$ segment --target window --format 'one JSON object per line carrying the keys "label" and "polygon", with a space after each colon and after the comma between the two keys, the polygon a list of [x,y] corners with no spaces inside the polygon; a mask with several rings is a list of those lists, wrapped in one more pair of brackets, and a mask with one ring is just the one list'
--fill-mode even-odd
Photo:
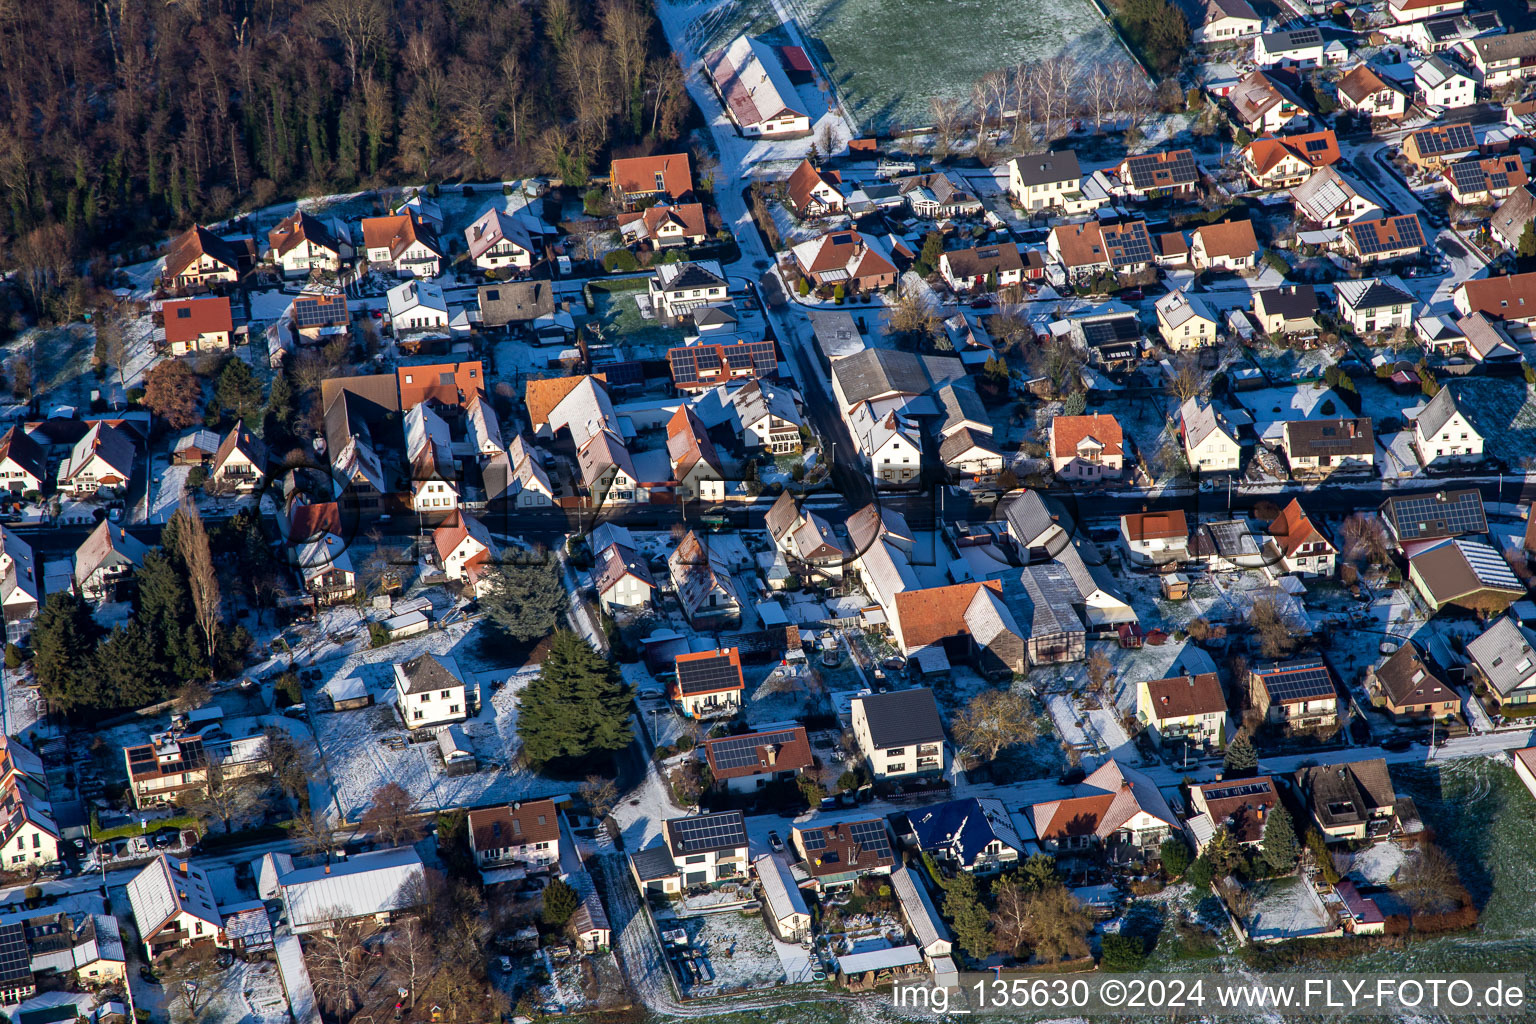
{"label": "window", "polygon": [[460,712],[460,705],[451,705],[449,709],[449,714],[456,714]]}
{"label": "window", "polygon": [[424,717],[424,713],[419,709],[413,712],[413,720],[422,720]]}
{"label": "window", "polygon": [[440,697],[444,699],[448,699],[451,695],[451,690],[442,690],[440,693]]}
{"label": "window", "polygon": [[188,307],[179,307],[176,314],[178,319],[190,319],[192,310]]}

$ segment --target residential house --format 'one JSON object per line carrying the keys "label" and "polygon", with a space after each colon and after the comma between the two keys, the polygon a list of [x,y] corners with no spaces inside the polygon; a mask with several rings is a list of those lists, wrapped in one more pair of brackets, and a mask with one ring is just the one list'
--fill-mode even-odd
{"label": "residential house", "polygon": [[640,891],[648,895],[652,893],[675,894],[681,892],[682,876],[664,839],[662,844],[639,851],[629,856],[630,871]]}
{"label": "residential house", "polygon": [[406,332],[424,330],[447,330],[450,320],[450,311],[441,286],[432,281],[413,279],[401,283],[390,289],[387,293],[390,322],[397,336]]}
{"label": "residential house", "polygon": [[1439,172],[1448,164],[1477,153],[1479,149],[1471,124],[1466,121],[1450,124],[1433,124],[1410,133],[1402,141],[1402,154],[1415,167]]}
{"label": "residential house", "polygon": [[489,531],[480,519],[459,510],[447,521],[433,530],[433,544],[441,571],[449,581],[465,584],[470,592],[478,596],[486,584],[485,574],[500,556],[497,547]]}
{"label": "residential house", "polygon": [[707,56],[704,65],[727,114],[743,136],[775,138],[799,135],[810,132],[812,125],[811,119],[794,87],[786,75],[775,50],[759,39],[743,35],[736,38],[726,47]]}
{"label": "residential house", "polygon": [[350,333],[351,317],[345,293],[338,292],[330,294],[307,293],[295,297],[290,308],[291,323],[297,334],[299,344],[323,344],[338,338],[344,338]]}
{"label": "residential house", "polygon": [[1189,558],[1189,530],[1185,514],[1180,508],[1170,511],[1130,513],[1120,516],[1120,546],[1133,566],[1152,567],[1185,561]]}
{"label": "residential house", "polygon": [[1409,639],[1379,665],[1367,670],[1364,686],[1373,703],[1398,720],[1451,718],[1460,715],[1463,701],[1456,690],[1425,659],[1415,643]]}
{"label": "residential house", "polygon": [[1266,189],[1292,188],[1305,182],[1315,171],[1341,161],[1341,155],[1335,134],[1331,128],[1316,132],[1280,136],[1268,135],[1255,139],[1242,149],[1243,170],[1254,185]]}
{"label": "residential house", "polygon": [[1529,589],[1515,574],[1501,553],[1487,543],[1463,537],[1425,549],[1409,559],[1409,578],[1419,594],[1432,611],[1438,611],[1449,604],[1489,614],[1502,611],[1515,601],[1526,597]]}
{"label": "residential house", "polygon": [[394,684],[399,714],[409,729],[431,729],[466,720],[468,716],[467,685],[456,661],[451,655],[425,653],[393,666]]}
{"label": "residential house", "polygon": [[1427,53],[1454,51],[1459,55],[1465,53],[1473,39],[1485,35],[1503,33],[1505,29],[1499,13],[1493,10],[1445,15],[1394,27],[1385,31],[1389,37],[1407,42],[1420,52]]}
{"label": "residential house", "polygon": [[229,299],[220,295],[200,298],[168,300],[163,305],[165,337],[173,356],[181,356],[194,353],[229,351],[234,327]]}
{"label": "residential house", "polygon": [[796,879],[783,861],[770,852],[758,856],[753,863],[753,869],[759,880],[759,888],[762,894],[762,917],[777,940],[788,943],[809,941],[812,918]]}
{"label": "residential house", "polygon": [[1026,652],[1022,633],[1002,596],[1003,585],[994,579],[983,582],[972,581],[940,587],[912,587],[896,593],[884,611],[900,652],[914,658],[924,670],[947,670],[952,658],[971,661],[982,675],[992,678],[1006,677],[1025,670]]}
{"label": "residential house", "polygon": [[1470,488],[1457,490],[1442,490],[1431,493],[1391,496],[1384,501],[1377,512],[1388,536],[1408,559],[1457,537],[1477,538],[1488,534],[1488,525],[1480,491]]}
{"label": "residential house", "polygon": [[1536,797],[1536,747],[1529,747],[1511,751],[1511,763],[1515,774],[1530,792]]}
{"label": "residential house", "polygon": [[683,262],[658,265],[647,285],[654,310],[669,323],[681,321],[697,307],[723,301],[727,298],[728,288],[724,273],[718,261],[709,260],[694,262]]}
{"label": "residential house", "polygon": [[983,876],[998,874],[1017,865],[1022,856],[1023,844],[1002,801],[994,798],[969,798],[949,801],[907,812],[906,817],[916,849],[942,866]]}
{"label": "residential house", "polygon": [[410,468],[410,506],[415,511],[435,517],[446,516],[458,507],[459,498],[456,463],[453,457],[448,424],[426,403],[420,403],[405,413],[404,422],[406,458]]}
{"label": "residential house", "polygon": [[725,466],[707,432],[692,409],[685,405],[679,407],[667,423],[667,450],[675,492],[681,501],[694,500],[713,503],[724,500],[726,483]]}
{"label": "residential house", "polygon": [[708,739],[703,742],[705,760],[717,787],[730,792],[750,794],[767,787],[772,783],[792,783],[801,772],[814,766],[815,761],[804,725],[766,730]]}
{"label": "residential house", "polygon": [[105,600],[114,597],[118,584],[129,578],[143,563],[148,547],[131,534],[120,524],[105,519],[100,521],[77,550],[75,556],[74,582],[82,596],[91,601]]}
{"label": "residential house", "polygon": [[877,780],[926,774],[942,776],[946,770],[946,737],[933,692],[926,687],[855,696],[850,702],[851,724],[860,752],[870,765],[872,776]]}
{"label": "residential house", "polygon": [[1146,728],[1153,742],[1160,748],[1182,743],[1197,747],[1216,748],[1225,744],[1227,705],[1218,674],[1209,672],[1154,680],[1142,680],[1137,683],[1137,717]]}
{"label": "residential house", "polygon": [[190,861],[161,853],[141,870],[127,885],[127,896],[137,930],[151,961],[163,953],[203,941],[218,942],[223,923],[213,885],[206,871]]}
{"label": "residential house", "polygon": [[1074,787],[1070,797],[1033,804],[1024,813],[1045,851],[1055,853],[1105,846],[1113,856],[1125,851],[1137,853],[1155,849],[1181,826],[1153,781],[1147,776],[1110,759]]}
{"label": "residential house", "polygon": [[1203,852],[1218,828],[1226,827],[1239,846],[1253,848],[1261,846],[1266,819],[1281,801],[1271,776],[1258,776],[1253,778],[1233,779],[1189,786],[1190,809],[1193,813],[1186,819],[1186,828],[1195,842],[1198,852]]}
{"label": "residential house", "polygon": [[44,766],[40,758],[16,738],[0,737],[0,808],[5,818],[0,825],[0,865],[7,872],[23,871],[58,862],[62,834],[48,797],[49,789]]}
{"label": "residential house", "polygon": [[1455,202],[1464,206],[1490,204],[1509,197],[1519,190],[1523,190],[1529,180],[1521,156],[1516,152],[1484,158],[1476,158],[1455,163],[1446,168],[1444,175],[1450,186],[1450,194]]}
{"label": "residential house", "polygon": [[957,293],[969,291],[995,291],[1002,287],[1020,285],[1024,278],[1025,262],[1014,242],[1003,242],[959,250],[947,251],[941,255],[939,265],[940,274],[948,285]]}
{"label": "residential house", "polygon": [[1155,310],[1160,335],[1171,351],[1180,352],[1195,349],[1216,343],[1219,324],[1215,315],[1200,296],[1180,289],[1174,289],[1155,301]]}
{"label": "residential house", "polygon": [[632,245],[644,244],[657,251],[673,248],[700,245],[705,241],[708,231],[704,207],[698,203],[673,205],[654,205],[640,211],[619,214],[618,223],[621,239]]}
{"label": "residential house", "polygon": [[1259,35],[1254,41],[1253,60],[1260,68],[1316,68],[1324,64],[1324,40],[1320,30],[1312,25],[1297,29],[1273,31]]}
{"label": "residential house", "polygon": [[234,284],[239,280],[241,265],[241,251],[236,245],[219,237],[200,225],[194,225],[170,243],[160,277],[168,288],[179,291],[197,290],[223,284]]}
{"label": "residential house", "polygon": [[993,442],[991,429],[962,426],[946,434],[942,434],[938,454],[939,460],[951,474],[951,478],[962,487],[993,486],[1006,466],[1006,458]]}
{"label": "residential house", "polygon": [[487,271],[509,269],[525,271],[530,269],[537,258],[537,244],[523,220],[498,208],[491,208],[465,229],[467,252],[476,267]]}
{"label": "residential house", "polygon": [[1154,262],[1152,246],[1144,221],[1133,221],[1111,225],[1094,220],[1081,223],[1055,225],[1047,240],[1047,250],[1052,260],[1062,266],[1073,279],[1080,280],[1107,272],[1134,274],[1146,269]]}
{"label": "residential house", "polygon": [[253,493],[265,482],[268,453],[266,444],[244,427],[243,420],[239,420],[220,445],[211,462],[206,481],[215,489],[226,488],[241,493]]}
{"label": "residential house", "polygon": [[491,456],[481,464],[481,474],[488,501],[516,508],[548,507],[554,503],[555,495],[549,475],[541,464],[541,458],[521,435],[515,435],[505,453]]}
{"label": "residential house", "polygon": [[314,270],[337,272],[354,257],[354,250],[344,225],[339,220],[326,223],[301,210],[296,210],[270,230],[268,236],[268,258],[279,265],[285,278],[307,276]]}
{"label": "residential house", "polygon": [[400,277],[429,278],[439,276],[443,253],[431,227],[418,220],[412,212],[387,216],[363,218],[361,223],[365,256],[370,266],[391,269]]}
{"label": "residential house", "polygon": [[791,828],[790,845],[802,860],[802,866],[817,892],[824,892],[832,888],[850,884],[867,875],[891,875],[895,871],[902,871],[892,847],[884,819],[877,818],[828,824],[797,824]]}
{"label": "residential house", "polygon": [[802,450],[801,428],[804,421],[789,391],[758,380],[753,380],[729,393],[727,402],[731,424],[738,434],[745,449],[765,449],[775,454],[796,454]]}
{"label": "residential house", "polygon": [[830,233],[792,247],[791,254],[800,273],[815,287],[835,287],[839,285],[850,291],[868,293],[894,286],[897,270],[891,258],[874,239],[851,230]]}
{"label": "residential house", "polygon": [[719,650],[687,653],[678,655],[675,662],[675,678],[669,686],[668,697],[677,703],[686,717],[697,719],[734,716],[741,710],[744,686],[738,648],[733,647]]}
{"label": "residential house", "polygon": [[500,282],[478,286],[478,299],[482,327],[487,330],[519,328],[531,334],[537,343],[563,343],[566,337],[574,331],[574,323],[565,309],[557,310],[551,282],[535,280]]}
{"label": "residential house", "polygon": [[1459,14],[1465,10],[1467,0],[1388,0],[1388,11],[1395,23],[1402,24]]}
{"label": "residential house", "polygon": [[835,579],[841,578],[843,565],[848,556],[836,538],[829,523],[821,516],[810,510],[800,508],[793,494],[786,490],[779,497],[765,516],[765,527],[779,550],[784,553],[793,569],[804,568],[809,575]]}
{"label": "residential house", "polygon": [[19,424],[11,427],[0,438],[0,487],[9,492],[13,497],[28,494],[38,494],[42,491],[47,467],[47,454],[42,445],[29,434]]}
{"label": "residential house", "polygon": [[846,200],[840,188],[842,181],[837,171],[818,168],[807,159],[803,159],[786,183],[787,198],[791,206],[803,217],[813,218],[844,212],[846,205]]}
{"label": "residential house", "polygon": [[0,607],[3,611],[3,619],[7,622],[26,620],[34,616],[42,605],[42,576],[31,546],[8,527],[0,526]]}
{"label": "residential house", "polygon": [[1325,166],[1308,177],[1306,181],[1289,189],[1295,210],[1303,222],[1326,228],[1336,228],[1363,219],[1384,216],[1385,212],[1379,203],[1365,195],[1356,184],[1332,166]]}
{"label": "residential house", "polygon": [[1279,334],[1284,337],[1316,335],[1319,329],[1317,317],[1320,307],[1314,287],[1302,284],[1259,290],[1254,296],[1252,313],[1257,325],[1267,335]]}
{"label": "residential house", "polygon": [[1432,110],[1454,109],[1471,106],[1476,101],[1477,81],[1450,53],[1437,53],[1419,62],[1414,68],[1415,98],[1421,107]]}
{"label": "residential house", "polygon": [[97,496],[114,496],[125,492],[132,473],[136,445],[125,430],[104,421],[96,421],[73,447],[69,457],[60,468],[57,483],[60,490],[78,498]]}
{"label": "residential house", "polygon": [[1324,577],[1332,577],[1338,550],[1316,527],[1302,509],[1299,499],[1294,498],[1271,523],[1268,530],[1270,537],[1265,550],[1270,559],[1269,565],[1278,565],[1283,572]]}
{"label": "residential house", "polygon": [[1536,632],[1523,625],[1517,616],[1506,613],[1477,637],[1467,643],[1465,650],[1475,691],[1500,709],[1509,704],[1516,711],[1526,711],[1525,705],[1536,703],[1536,655],[1532,652],[1536,643]]}
{"label": "residential house", "polygon": [[896,186],[915,216],[930,220],[976,215],[982,208],[981,201],[957,178],[943,171],[895,178],[891,183]]}
{"label": "residential house", "polygon": [[593,585],[603,609],[611,614],[620,610],[632,610],[651,606],[656,588],[656,582],[645,560],[632,547],[621,544],[612,544],[598,551],[594,558]]}
{"label": "residential house", "polygon": [[555,870],[559,863],[560,831],[558,811],[552,799],[537,799],[490,807],[477,807],[468,811],[467,828],[470,849],[481,871],[520,868],[528,874]]}
{"label": "residential house", "polygon": [[1519,247],[1521,238],[1536,220],[1536,194],[1528,185],[1515,189],[1508,199],[1497,207],[1488,222],[1489,229],[1493,235],[1507,250],[1516,251]]}
{"label": "residential house", "polygon": [[1075,416],[1059,415],[1053,418],[1048,429],[1048,446],[1054,472],[1058,478],[1089,482],[1119,478],[1123,468],[1125,453],[1123,431],[1112,414],[1091,414]]}
{"label": "residential house", "polygon": [[1365,471],[1374,466],[1376,445],[1370,417],[1351,418],[1288,421],[1283,425],[1282,446],[1292,477],[1326,477],[1341,470],[1348,472]]}
{"label": "residential house", "polygon": [[1128,196],[1141,199],[1164,198],[1193,198],[1198,193],[1200,174],[1191,150],[1182,149],[1127,156],[1115,170],[1116,178]]}
{"label": "residential house", "polygon": [[334,932],[337,926],[351,920],[371,920],[382,925],[401,913],[419,905],[425,881],[425,867],[413,846],[363,852],[332,863],[296,869],[289,854],[269,853],[263,858],[259,876],[262,899],[282,899],[284,918],[296,936],[316,932]]}
{"label": "residential house", "polygon": [[1249,673],[1249,706],[1262,715],[1267,724],[1289,731],[1335,729],[1339,726],[1338,693],[1331,673],[1321,657],[1307,656],[1284,662],[1267,662],[1255,666]]}
{"label": "residential house", "polygon": [[[772,379],[777,376],[778,356],[774,341],[766,339],[759,341],[739,341],[725,344],[701,342],[669,349],[667,354],[673,385],[681,391],[695,391],[761,379]],[[695,314],[711,307],[698,307]]]}
{"label": "residential house", "polygon": [[[1391,275],[1338,281],[1335,286],[1338,317],[1361,335],[1371,335],[1409,329],[1413,324],[1416,299],[1399,278]],[[1531,311],[1536,316],[1536,302]]]}
{"label": "residential house", "polygon": [[1259,247],[1250,221],[1239,220],[1198,226],[1193,232],[1190,251],[1191,261],[1195,269],[1239,272],[1255,270],[1257,266]]}
{"label": "residential house", "polygon": [[1453,390],[1443,386],[1423,409],[1413,418],[1415,447],[1424,465],[1433,465],[1438,462],[1481,457],[1484,450],[1484,439],[1458,407]]}
{"label": "residential house", "polygon": [[1497,321],[1515,337],[1524,338],[1529,337],[1536,322],[1536,272],[1486,277],[1464,281],[1452,288],[1452,298],[1455,309],[1465,317],[1480,313],[1492,320]]}
{"label": "residential house", "polygon": [[610,163],[609,185],[616,205],[622,210],[633,210],[646,205],[654,205],[661,202],[678,203],[691,200],[694,188],[691,171],[691,162],[688,153],[677,153],[616,159]]}
{"label": "residential house", "polygon": [[741,602],[736,583],[723,556],[709,547],[696,531],[690,531],[668,556],[669,575],[686,618],[697,629],[730,628],[740,622]]}
{"label": "residential house", "polygon": [[1425,247],[1425,237],[1417,215],[1410,214],[1369,220],[1357,220],[1344,226],[1340,247],[1347,256],[1362,264],[1368,264],[1408,258],[1418,255]]}
{"label": "residential house", "polygon": [[682,882],[686,886],[709,885],[744,876],[747,868],[748,838],[740,810],[667,819],[663,826],[663,834],[673,860],[681,870]]}
{"label": "residential house", "polygon": [[1198,45],[1225,44],[1259,34],[1264,23],[1246,0],[1180,0],[1179,6],[1190,28],[1192,42]]}
{"label": "residential house", "polygon": [[1407,114],[1408,96],[1403,90],[1385,80],[1366,64],[1360,64],[1342,77],[1338,82],[1337,91],[1340,105],[1345,109],[1371,120],[1381,119],[1395,122]]}
{"label": "residential house", "polygon": [[319,607],[324,607],[352,600],[357,594],[357,575],[344,539],[335,533],[324,533],[297,545],[293,558],[305,589]]}
{"label": "residential house", "polygon": [[1297,80],[1286,72],[1272,69],[1253,71],[1242,77],[1225,97],[1237,122],[1252,135],[1280,132],[1295,122],[1309,118],[1310,112],[1297,94]]}
{"label": "residential house", "polygon": [[1235,430],[1222,414],[1218,412],[1210,402],[1198,396],[1192,396],[1181,405],[1179,427],[1181,440],[1189,468],[1200,473],[1238,471],[1241,461],[1241,448]]}
{"label": "residential house", "polygon": [[1009,194],[1015,203],[1031,214],[1051,210],[1060,210],[1069,216],[1089,212],[1098,205],[1085,199],[1081,189],[1082,176],[1075,151],[1065,150],[1017,157],[1009,161]]}
{"label": "residential house", "polygon": [[189,725],[185,727],[174,723],[168,730],[151,734],[147,743],[124,746],[123,751],[129,788],[135,807],[144,808],[174,803],[184,804],[198,792],[207,789],[210,770],[229,781],[271,774],[266,738],[260,734],[230,738],[215,716],[211,722],[192,727],[189,720],[196,716],[196,712],[188,715]]}
{"label": "residential house", "polygon": [[1483,89],[1491,92],[1511,83],[1522,81],[1536,75],[1536,31],[1530,30],[1499,35],[1484,36],[1471,40],[1469,54],[1474,66],[1481,76]]}
{"label": "residential house", "polygon": [[1312,819],[1323,834],[1325,842],[1360,841],[1381,835],[1390,830],[1394,821],[1397,797],[1385,759],[1376,758],[1334,765],[1326,764],[1299,769],[1293,776],[1296,788],[1301,794]]}

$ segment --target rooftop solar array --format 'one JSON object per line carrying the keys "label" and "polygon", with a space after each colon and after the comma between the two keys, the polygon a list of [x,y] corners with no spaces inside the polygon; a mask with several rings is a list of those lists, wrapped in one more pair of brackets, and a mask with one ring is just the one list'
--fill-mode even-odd
{"label": "rooftop solar array", "polygon": [[1388,500],[1389,511],[1397,536],[1403,541],[1485,534],[1488,530],[1484,507],[1479,492],[1469,491],[1455,495],[1454,500],[1442,500],[1439,495],[1431,494],[1398,497]]}
{"label": "rooftop solar array", "polygon": [[293,310],[296,326],[301,328],[324,326],[347,319],[347,307],[344,298],[340,302],[318,301],[312,298],[299,297],[293,304]]}
{"label": "rooftop solar array", "polygon": [[1219,553],[1237,555],[1257,555],[1259,551],[1259,544],[1252,530],[1246,522],[1235,520],[1213,522],[1207,524]]}
{"label": "rooftop solar array", "polygon": [[1243,780],[1235,783],[1202,786],[1202,792],[1207,800],[1216,800],[1265,795],[1270,794],[1270,787],[1267,783],[1250,780]]}
{"label": "rooftop solar array", "polygon": [[1111,263],[1115,265],[1129,265],[1152,262],[1151,243],[1144,222],[1137,221],[1112,228],[1104,228],[1103,235],[1109,251]]}
{"label": "rooftop solar array", "polygon": [[19,980],[31,978],[31,956],[26,942],[24,926],[19,922],[0,926],[0,982],[12,983]]}
{"label": "rooftop solar array", "polygon": [[881,855],[889,855],[891,851],[887,833],[883,823],[877,820],[866,820],[847,824],[847,828],[851,838],[864,852]]}
{"label": "rooftop solar array", "polygon": [[1478,149],[1470,123],[1461,123],[1427,129],[1415,134],[1416,144],[1421,155],[1436,155]]}
{"label": "rooftop solar array", "polygon": [[1415,215],[1404,215],[1383,221],[1361,221],[1350,225],[1350,230],[1362,255],[1371,255],[1413,247],[1423,248],[1425,242],[1421,226]]}
{"label": "rooftop solar array", "polygon": [[747,846],[747,837],[741,813],[732,811],[716,814],[669,820],[667,824],[675,851],[682,853],[688,853]]}
{"label": "rooftop solar array", "polygon": [[1337,696],[1329,671],[1319,659],[1288,666],[1278,666],[1261,673],[1266,688],[1272,701],[1281,703]]}
{"label": "rooftop solar array", "polygon": [[777,357],[774,341],[764,340],[728,345],[695,345],[669,349],[668,358],[674,383],[681,385],[693,383],[713,383],[727,375],[734,375],[743,370],[750,370],[758,376],[771,376],[777,371]]}
{"label": "rooftop solar array", "polygon": [[597,368],[605,375],[607,384],[610,388],[619,387],[638,386],[645,383],[643,364],[637,360],[627,360],[611,363],[602,364]]}
{"label": "rooftop solar array", "polygon": [[795,741],[798,737],[798,729],[778,732],[752,734],[709,741],[709,752],[718,769],[723,770],[757,765],[762,760],[758,750],[767,746],[782,746]]}
{"label": "rooftop solar array", "polygon": [[726,655],[676,662],[679,689],[684,694],[689,694],[739,688],[743,685],[740,671]]}
{"label": "rooftop solar array", "polygon": [[1192,152],[1186,149],[1167,153],[1151,154],[1129,158],[1126,162],[1126,170],[1133,186],[1139,189],[1151,189],[1198,181],[1198,174]]}
{"label": "rooftop solar array", "polygon": [[1312,138],[1306,140],[1305,145],[1306,152],[1311,153],[1326,151],[1330,148],[1329,140],[1325,138]]}

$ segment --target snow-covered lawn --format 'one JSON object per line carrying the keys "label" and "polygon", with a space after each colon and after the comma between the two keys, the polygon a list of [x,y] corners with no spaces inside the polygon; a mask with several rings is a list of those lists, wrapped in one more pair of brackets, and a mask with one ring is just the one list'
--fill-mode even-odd
{"label": "snow-covered lawn", "polygon": [[1379,842],[1366,849],[1353,855],[1347,874],[1351,879],[1371,885],[1384,885],[1389,883],[1397,873],[1405,859],[1405,851],[1393,842]]}
{"label": "snow-covered lawn", "polygon": [[1247,925],[1251,937],[1257,940],[1300,937],[1330,930],[1333,923],[1321,900],[1307,881],[1299,876],[1290,876],[1256,883],[1254,908]]}
{"label": "snow-covered lawn", "polygon": [[691,945],[703,951],[714,976],[712,983],[691,986],[690,994],[695,997],[774,985],[785,980],[785,970],[775,942],[761,918],[756,912],[728,911],[684,918],[681,923],[688,933]]}

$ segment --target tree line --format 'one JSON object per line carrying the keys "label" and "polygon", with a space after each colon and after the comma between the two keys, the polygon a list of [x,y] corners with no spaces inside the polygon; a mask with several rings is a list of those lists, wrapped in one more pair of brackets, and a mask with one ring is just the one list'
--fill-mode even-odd
{"label": "tree line", "polygon": [[159,243],[168,231],[288,197],[408,180],[552,173],[580,185],[604,150],[675,138],[688,111],[682,75],[647,4],[637,0],[495,2],[486,0],[177,0],[158,4],[42,0],[0,6],[0,250],[7,265],[19,267],[23,309],[68,319],[44,300],[88,293],[90,283],[76,274],[78,262],[122,243]]}

